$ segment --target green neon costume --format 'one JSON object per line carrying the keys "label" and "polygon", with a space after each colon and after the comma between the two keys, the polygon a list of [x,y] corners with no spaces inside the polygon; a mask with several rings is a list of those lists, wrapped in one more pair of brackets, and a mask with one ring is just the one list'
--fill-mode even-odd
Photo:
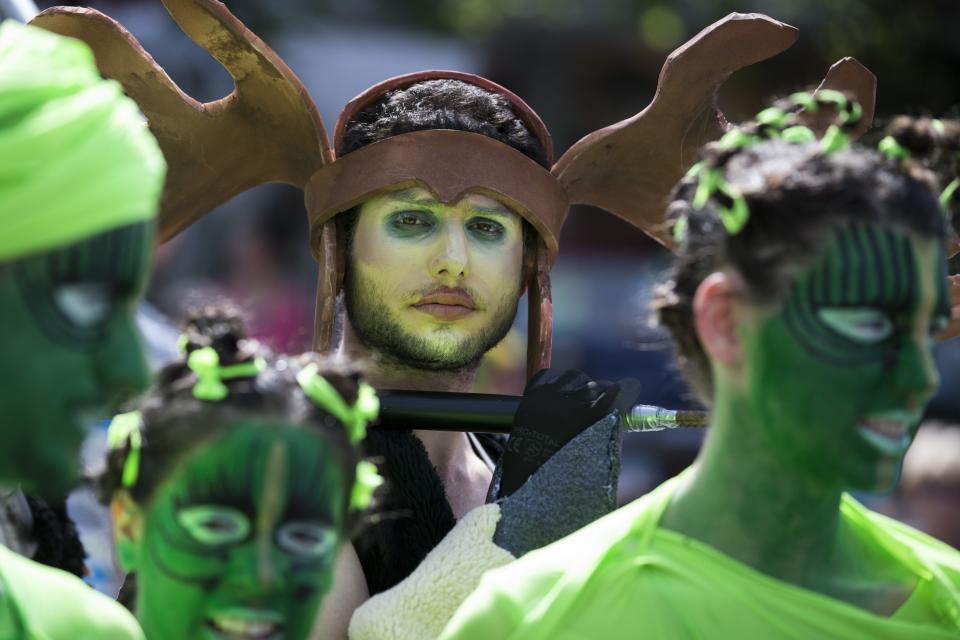
{"label": "green neon costume", "polygon": [[[6,20],[0,27],[0,218],[0,261],[44,251],[121,226],[152,219],[163,183],[164,160],[135,103],[124,98],[120,84],[100,78],[90,48],[78,41],[54,36],[45,31]],[[43,56],[43,68],[38,68],[37,56]]]}
{"label": "green neon costume", "polygon": [[[133,331],[131,308],[145,281],[150,256],[151,220],[155,216],[165,173],[164,159],[135,104],[124,96],[118,84],[101,79],[87,45],[7,20],[0,25],[0,331],[4,336],[3,393],[0,397],[0,472],[5,480],[20,482],[39,493],[61,494],[75,481],[78,449],[83,435],[81,412],[104,413],[108,396],[121,388],[138,388],[145,379],[145,364]],[[143,637],[135,620],[125,609],[70,575],[32,562],[0,546],[0,638],[126,639]]]}
{"label": "green neon costume", "polygon": [[142,638],[142,633],[134,618],[119,605],[67,573],[28,560],[0,546],[0,638],[87,640]]}
{"label": "green neon costume", "polygon": [[865,544],[880,545],[915,576],[918,584],[909,599],[889,619],[767,576],[698,541],[658,526],[661,516],[682,481],[682,475],[660,486],[657,490],[559,542],[529,554],[508,567],[488,573],[479,588],[459,610],[441,638],[463,640],[482,639],[564,640],[594,638],[758,638],[813,638],[945,640],[960,634],[960,556],[946,545],[893,520],[867,510],[848,495],[843,498],[840,517]]}

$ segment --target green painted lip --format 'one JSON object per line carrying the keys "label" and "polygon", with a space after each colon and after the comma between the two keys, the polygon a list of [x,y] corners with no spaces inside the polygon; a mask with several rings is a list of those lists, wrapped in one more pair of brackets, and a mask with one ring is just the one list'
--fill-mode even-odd
{"label": "green painted lip", "polygon": [[[919,415],[903,410],[891,410],[883,413],[873,414],[858,422],[857,429],[860,436],[877,451],[886,456],[895,457],[902,455],[909,447],[912,441],[910,430],[920,419]],[[870,426],[870,422],[878,422],[897,423],[902,433],[885,433],[880,429]]]}
{"label": "green painted lip", "polygon": [[218,609],[207,616],[212,620],[225,618],[259,622],[268,622],[282,625],[286,618],[279,612],[272,610],[244,607],[230,607],[222,609]]}
{"label": "green painted lip", "polygon": [[271,640],[280,640],[284,634],[284,616],[275,611],[242,607],[231,607],[208,617],[208,627],[215,637],[228,639]]}

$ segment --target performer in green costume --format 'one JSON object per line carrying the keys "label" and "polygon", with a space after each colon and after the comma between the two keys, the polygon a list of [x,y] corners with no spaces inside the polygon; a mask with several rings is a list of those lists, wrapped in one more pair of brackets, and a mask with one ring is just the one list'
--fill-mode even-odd
{"label": "performer in green costume", "polygon": [[[661,291],[660,318],[674,335],[688,379],[712,409],[711,429],[696,465],[647,496],[556,543],[488,575],[451,621],[442,638],[551,638],[877,638],[949,639],[960,634],[960,553],[908,527],[867,510],[844,491],[892,488],[924,407],[938,383],[931,354],[933,338],[948,324],[949,306],[944,255],[945,223],[936,195],[916,169],[862,148],[843,150],[843,132],[834,127],[822,142],[756,141],[780,135],[793,116],[776,109],[704,150],[703,161],[678,187],[669,208],[682,246],[673,278]],[[855,119],[857,107],[840,102],[841,121]],[[811,138],[810,130],[786,128],[786,139]]]}
{"label": "performer in green costume", "polygon": [[113,510],[120,563],[137,576],[136,614],[148,639],[197,638],[307,638],[320,603],[332,585],[334,561],[342,544],[350,535],[349,509],[366,507],[376,475],[369,463],[359,461],[358,444],[365,435],[366,422],[377,415],[377,396],[349,370],[321,370],[321,364],[305,358],[272,358],[244,339],[243,325],[231,315],[215,311],[196,316],[184,340],[185,357],[162,370],[155,389],[140,402],[140,411],[119,415],[111,425],[108,464],[99,487]]}
{"label": "performer in green costume", "polygon": [[[540,118],[519,97],[483,77],[452,71],[427,71],[385,80],[348,103],[334,129],[331,144],[307,91],[277,55],[214,0],[163,0],[186,34],[226,66],[237,86],[224,100],[202,104],[186,96],[120,25],[97,11],[55,7],[36,17],[36,24],[92,42],[104,71],[121,81],[147,114],[171,166],[159,227],[161,239],[170,238],[221,202],[263,181],[283,181],[305,190],[312,250],[319,263],[315,349],[372,359],[371,380],[386,388],[437,391],[470,390],[478,359],[501,338],[515,312],[522,288],[528,291],[528,374],[549,365],[552,315],[549,274],[570,202],[599,205],[664,241],[661,203],[703,141],[720,134],[715,92],[732,72],[785,50],[796,37],[796,29],[763,16],[733,14],[704,30],[667,59],[654,101],[638,115],[586,136],[553,163],[550,136]],[[601,386],[575,375],[534,379],[525,396],[532,399],[540,386],[567,387],[567,403],[551,403],[552,419],[519,420],[498,471],[491,470],[498,451],[461,432],[428,431],[411,419],[413,433],[385,432],[367,441],[391,482],[385,508],[403,516],[381,520],[344,550],[337,580],[318,627],[318,638],[342,638],[365,639],[435,637],[484,572],[565,535],[614,509],[619,458],[619,425],[609,391],[600,402]],[[873,77],[851,59],[832,67],[826,82],[845,84],[852,77],[872,95]],[[338,316],[344,334],[337,341]]]}
{"label": "performer in green costume", "polygon": [[[146,385],[146,369],[133,325],[132,306],[143,287],[149,263],[152,229],[165,171],[165,162],[136,105],[124,96],[118,84],[100,78],[90,50],[82,43],[10,21],[0,24],[0,333],[3,343],[0,377],[5,383],[0,399],[0,481],[20,484],[38,495],[62,495],[78,478],[78,450],[87,424],[109,414],[111,400]],[[134,619],[121,607],[68,574],[41,566],[0,547],[0,638],[142,638]]]}

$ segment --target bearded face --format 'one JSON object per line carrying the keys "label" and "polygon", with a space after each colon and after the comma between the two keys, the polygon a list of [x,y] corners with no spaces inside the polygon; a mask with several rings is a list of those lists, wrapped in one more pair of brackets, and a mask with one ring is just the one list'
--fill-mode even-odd
{"label": "bearded face", "polygon": [[381,360],[428,370],[457,370],[471,367],[506,335],[514,319],[520,295],[523,254],[523,224],[521,218],[497,200],[478,193],[469,194],[450,206],[439,202],[427,190],[416,187],[376,197],[361,205],[354,234],[345,292],[348,317],[360,340]]}

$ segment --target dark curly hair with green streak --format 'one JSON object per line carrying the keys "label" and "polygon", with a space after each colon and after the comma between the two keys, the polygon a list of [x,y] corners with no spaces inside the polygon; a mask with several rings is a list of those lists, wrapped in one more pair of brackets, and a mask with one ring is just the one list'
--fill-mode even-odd
{"label": "dark curly hair with green streak", "polygon": [[[848,223],[871,222],[901,227],[923,237],[946,240],[946,219],[937,199],[942,187],[935,173],[927,169],[929,159],[958,140],[956,122],[943,127],[948,135],[920,135],[922,130],[933,131],[922,119],[897,118],[889,131],[909,154],[908,161],[892,160],[875,150],[855,144],[846,149],[824,155],[819,142],[792,143],[776,138],[730,150],[715,142],[704,146],[700,157],[707,167],[721,171],[724,180],[742,195],[750,214],[738,233],[729,233],[720,219],[720,209],[729,205],[712,198],[701,208],[693,205],[698,185],[696,176],[687,176],[674,189],[669,199],[666,218],[672,223],[682,220],[685,230],[669,280],[657,289],[654,305],[661,325],[669,331],[675,341],[679,364],[699,400],[709,403],[713,390],[710,365],[694,328],[693,297],[701,282],[713,272],[731,267],[744,279],[751,300],[758,304],[776,303],[785,292],[791,274],[815,258],[828,232]],[[745,132],[757,132],[757,121],[740,125]]]}
{"label": "dark curly hair with green streak", "polygon": [[[138,504],[147,504],[157,488],[176,467],[178,462],[197,447],[221,435],[233,425],[251,417],[263,418],[265,423],[289,424],[317,430],[326,439],[344,476],[344,523],[352,523],[347,516],[357,465],[362,457],[357,445],[351,444],[347,428],[335,418],[308,398],[296,380],[297,373],[308,364],[316,363],[321,374],[350,406],[358,398],[359,372],[335,365],[314,355],[291,357],[273,355],[257,343],[247,340],[243,322],[235,312],[218,307],[200,310],[189,319],[183,343],[184,357],[165,366],[158,375],[156,383],[137,405],[142,417],[142,441],[138,473],[133,486],[123,486],[123,471],[130,452],[129,439],[124,445],[109,452],[105,469],[97,481],[98,495],[103,502],[108,502],[120,489],[126,489]],[[195,398],[192,391],[198,379],[186,362],[190,354],[208,346],[218,354],[221,366],[251,363],[259,357],[267,365],[254,376],[223,380],[229,393],[222,401],[212,402]]]}

